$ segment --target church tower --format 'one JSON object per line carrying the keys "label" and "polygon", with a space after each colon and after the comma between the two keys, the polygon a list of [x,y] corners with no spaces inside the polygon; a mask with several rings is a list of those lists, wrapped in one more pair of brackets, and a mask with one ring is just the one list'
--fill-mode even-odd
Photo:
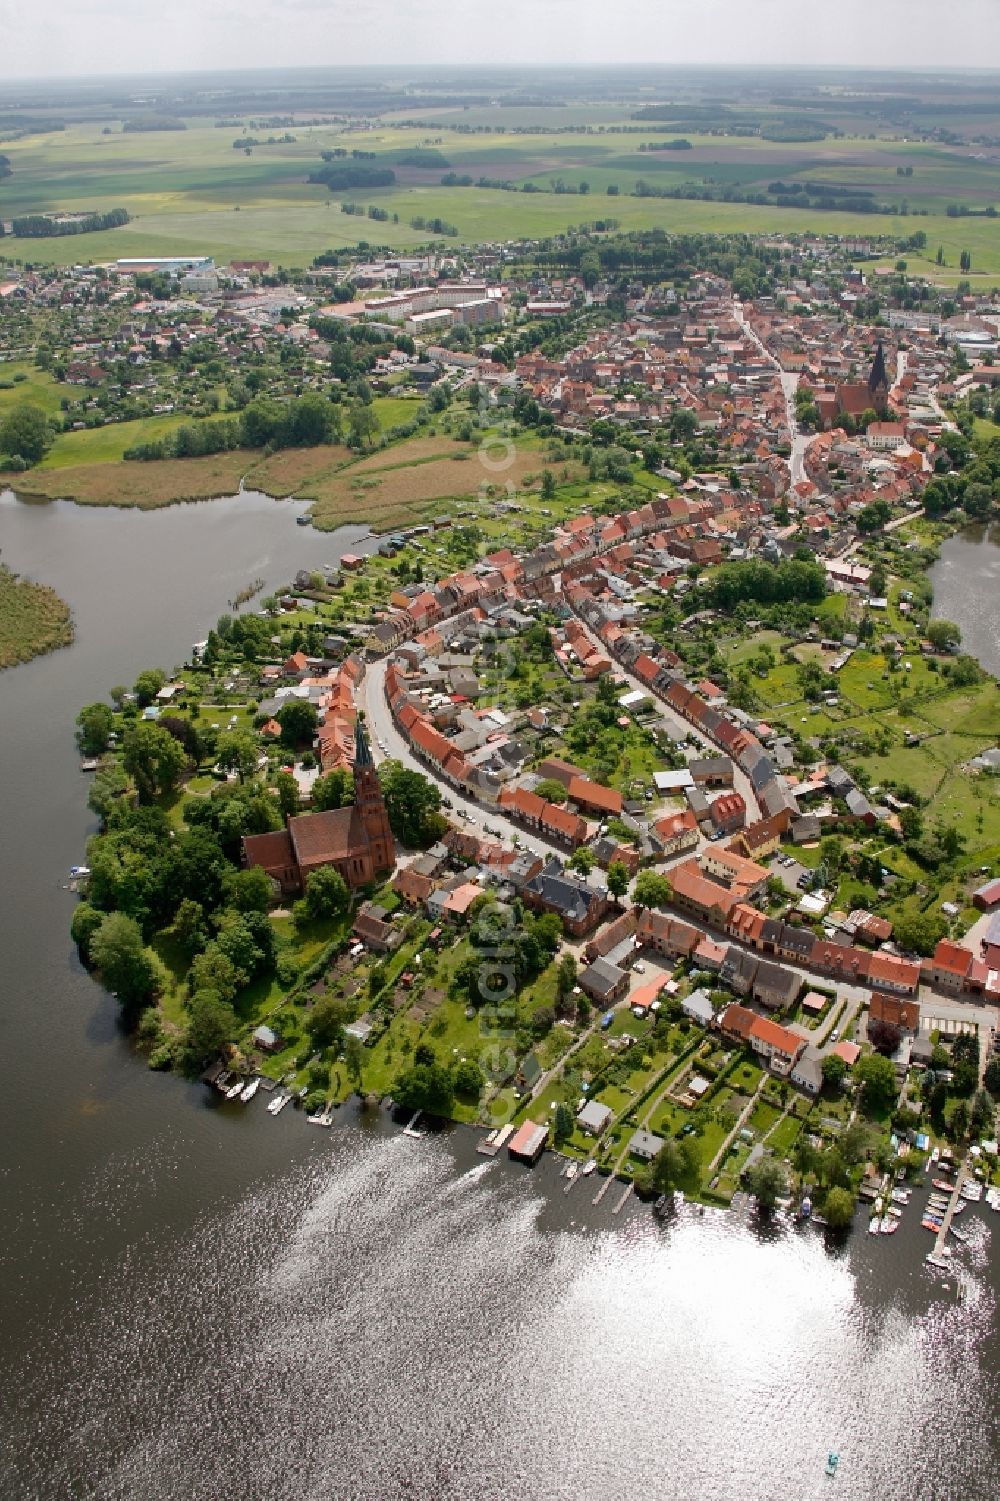
{"label": "church tower", "polygon": [[889,391],[889,384],[882,341],[879,341],[876,351],[868,383],[874,409],[882,416],[886,411]]}
{"label": "church tower", "polygon": [[359,716],[356,722],[354,767],[355,807],[368,843],[374,876],[383,876],[395,868],[395,845],[377,771],[373,759],[363,719]]}

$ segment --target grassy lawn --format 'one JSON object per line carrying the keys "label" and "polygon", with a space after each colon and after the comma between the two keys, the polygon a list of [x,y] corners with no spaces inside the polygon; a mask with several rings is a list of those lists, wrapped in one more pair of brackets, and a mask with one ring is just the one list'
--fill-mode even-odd
{"label": "grassy lawn", "polygon": [[[164,437],[182,424],[193,420],[182,415],[162,415],[59,434],[37,470],[41,471],[96,464],[118,464],[126,450],[138,444],[150,442]],[[151,466],[146,464],[135,464],[140,472]]]}
{"label": "grassy lawn", "polygon": [[792,1114],[788,1114],[774,1129],[768,1137],[768,1144],[778,1156],[785,1157],[790,1153],[802,1129],[802,1121]]}
{"label": "grassy lawn", "polygon": [[729,1075],[728,1084],[745,1094],[752,1094],[757,1087],[763,1074],[763,1070],[755,1063],[747,1059],[743,1059]]}
{"label": "grassy lawn", "polygon": [[773,1105],[762,1099],[756,1103],[747,1123],[751,1129],[761,1136],[766,1135],[774,1126],[780,1117],[781,1112]]}
{"label": "grassy lawn", "polygon": [[30,404],[41,409],[49,416],[57,415],[60,411],[61,398],[78,399],[79,393],[76,388],[58,383],[50,374],[39,369],[28,361],[13,361],[0,364],[0,419],[12,407],[24,404]]}

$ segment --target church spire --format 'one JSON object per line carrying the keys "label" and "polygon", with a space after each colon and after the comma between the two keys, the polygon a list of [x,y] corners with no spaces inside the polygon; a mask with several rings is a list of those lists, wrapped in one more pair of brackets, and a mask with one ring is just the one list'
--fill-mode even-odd
{"label": "church spire", "polygon": [[354,767],[370,768],[374,766],[374,762],[364,723],[364,718],[360,714],[356,720],[355,735],[355,748]]}
{"label": "church spire", "polygon": [[879,340],[876,351],[868,383],[869,389],[873,394],[882,389],[887,391],[889,386],[883,346]]}

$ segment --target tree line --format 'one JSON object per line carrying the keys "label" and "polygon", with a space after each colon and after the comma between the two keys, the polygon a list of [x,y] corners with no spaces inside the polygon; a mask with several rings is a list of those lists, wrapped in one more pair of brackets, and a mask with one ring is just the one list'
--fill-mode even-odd
{"label": "tree line", "polygon": [[130,216],[124,208],[118,208],[102,213],[95,213],[72,219],[62,219],[47,215],[32,215],[17,217],[12,220],[12,234],[20,238],[49,238],[97,232],[122,227],[130,221]]}
{"label": "tree line", "polygon": [[826,594],[825,570],[817,563],[797,558],[774,564],[759,560],[725,563],[718,568],[705,587],[704,594],[708,603],[717,608],[730,609],[745,601],[765,604],[786,603],[819,603]]}
{"label": "tree line", "polygon": [[[287,402],[261,397],[250,402],[237,417],[183,424],[163,438],[134,446],[125,451],[124,459],[138,461],[198,457],[240,448],[275,450],[293,447],[308,447],[341,441],[345,435],[343,408],[318,393],[306,393]],[[380,430],[379,418],[371,405],[358,401],[347,407],[346,434],[353,446],[362,447],[373,440]]]}
{"label": "tree line", "polygon": [[390,168],[352,162],[330,162],[309,174],[308,183],[320,184],[333,191],[359,187],[369,188],[393,185],[396,180],[396,173]]}

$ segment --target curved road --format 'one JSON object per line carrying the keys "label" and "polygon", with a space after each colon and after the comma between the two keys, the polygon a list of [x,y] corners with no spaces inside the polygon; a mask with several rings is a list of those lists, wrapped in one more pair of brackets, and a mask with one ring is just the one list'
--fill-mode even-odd
{"label": "curved road", "polygon": [[[394,723],[384,690],[388,659],[382,659],[368,664],[365,675],[356,693],[357,708],[364,712],[371,735],[373,755],[376,761],[391,758],[425,775],[434,775],[433,769],[415,756],[407,742]],[[441,778],[434,776],[443,788],[443,796],[450,800],[453,810],[465,818],[470,831],[482,835],[489,828],[497,829],[506,838],[517,841],[519,846],[545,859],[563,851],[508,818],[498,809],[489,809],[471,798],[464,797]]]}

